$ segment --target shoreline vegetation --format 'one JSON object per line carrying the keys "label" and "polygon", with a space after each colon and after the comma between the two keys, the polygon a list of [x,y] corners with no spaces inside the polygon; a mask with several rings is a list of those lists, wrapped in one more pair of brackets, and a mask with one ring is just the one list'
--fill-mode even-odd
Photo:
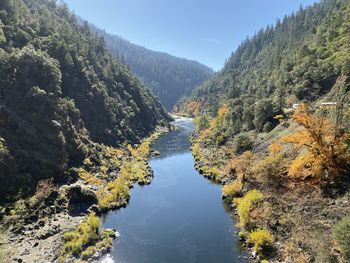
{"label": "shoreline vegetation", "polygon": [[130,190],[134,184],[147,185],[151,183],[153,176],[153,172],[148,163],[149,156],[160,154],[151,149],[151,145],[161,136],[170,131],[172,127],[163,127],[159,126],[152,135],[145,139],[138,145],[133,146],[127,145],[121,148],[114,148],[109,146],[99,145],[98,149],[85,159],[82,166],[75,169],[76,181],[66,185],[56,186],[52,180],[45,180],[39,183],[36,193],[31,198],[20,200],[10,206],[2,208],[2,231],[0,242],[0,255],[3,262],[21,262],[26,262],[38,260],[42,260],[42,254],[49,252],[53,254],[48,257],[53,261],[66,262],[89,262],[93,260],[97,260],[110,250],[112,246],[112,241],[119,235],[115,229],[100,229],[99,216],[112,210],[118,209],[127,205],[130,198]]}
{"label": "shoreline vegetation", "polygon": [[334,262],[341,262],[348,257],[349,218],[345,216],[350,214],[348,189],[349,183],[345,175],[349,172],[350,157],[347,144],[350,136],[344,127],[336,127],[331,110],[323,111],[312,111],[308,104],[300,104],[292,114],[279,116],[280,124],[268,133],[252,133],[247,136],[240,135],[223,140],[217,135],[230,109],[225,104],[219,108],[216,116],[198,115],[194,120],[197,128],[191,139],[191,148],[195,161],[195,168],[205,177],[222,185],[222,198],[228,203],[235,218],[237,218],[238,236],[251,253],[251,262]]}

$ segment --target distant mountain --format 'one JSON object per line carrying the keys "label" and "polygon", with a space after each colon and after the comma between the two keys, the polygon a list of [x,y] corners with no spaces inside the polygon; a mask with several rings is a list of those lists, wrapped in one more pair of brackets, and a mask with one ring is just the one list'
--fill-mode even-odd
{"label": "distant mountain", "polygon": [[173,56],[166,53],[153,51],[137,45],[133,44],[126,40],[118,36],[109,34],[93,25],[90,24],[90,28],[102,36],[113,55],[124,60],[130,67],[135,74],[143,81],[145,85],[149,87],[154,94],[159,97],[161,102],[166,109],[171,111],[176,102],[182,97],[190,94],[194,88],[200,85],[214,74],[213,70],[206,66],[195,61]]}

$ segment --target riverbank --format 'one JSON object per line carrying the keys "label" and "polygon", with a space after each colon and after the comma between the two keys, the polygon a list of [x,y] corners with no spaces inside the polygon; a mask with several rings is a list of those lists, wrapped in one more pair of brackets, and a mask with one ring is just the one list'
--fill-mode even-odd
{"label": "riverbank", "polygon": [[150,184],[153,174],[148,162],[149,155],[158,154],[150,148],[153,142],[172,128],[166,127],[158,127],[154,133],[137,146],[128,146],[118,149],[97,144],[94,152],[86,159],[81,167],[74,169],[71,181],[67,184],[58,186],[48,179],[40,183],[34,196],[25,200],[21,200],[2,209],[1,213],[2,223],[2,230],[0,248],[1,262],[74,262],[79,259],[94,262],[111,248],[112,238],[118,236],[116,232],[100,230],[96,227],[97,217],[95,216],[127,205],[130,195],[129,190],[135,183],[142,184]]}
{"label": "riverbank", "polygon": [[181,118],[173,122],[178,128],[162,137],[154,144],[153,148],[160,152],[159,156],[152,157],[149,162],[154,172],[154,178],[150,186],[144,187],[136,185],[132,191],[132,197],[127,207],[117,211],[112,211],[104,216],[102,226],[106,228],[116,227],[120,234],[119,238],[113,242],[113,248],[107,258],[116,262],[138,263],[143,262],[165,262],[169,263],[188,262],[200,262],[204,263],[221,262],[247,262],[245,253],[241,253],[240,242],[234,233],[236,233],[235,223],[231,217],[221,199],[221,187],[202,178],[194,168],[194,161],[190,149],[189,135],[194,131],[194,125],[191,119]]}
{"label": "riverbank", "polygon": [[336,223],[350,213],[350,208],[349,204],[350,196],[346,182],[341,185],[333,184],[324,187],[315,183],[312,178],[301,180],[290,178],[286,172],[287,165],[299,153],[291,148],[281,144],[281,138],[298,130],[298,126],[290,120],[278,126],[269,133],[249,134],[249,140],[241,140],[241,144],[237,143],[237,138],[228,138],[225,142],[211,140],[209,130],[196,132],[192,138],[192,150],[196,163],[196,169],[207,178],[223,184],[223,197],[230,207],[232,215],[237,218],[240,238],[251,254],[250,262],[259,262],[266,260],[274,262],[342,262],[333,234]]}

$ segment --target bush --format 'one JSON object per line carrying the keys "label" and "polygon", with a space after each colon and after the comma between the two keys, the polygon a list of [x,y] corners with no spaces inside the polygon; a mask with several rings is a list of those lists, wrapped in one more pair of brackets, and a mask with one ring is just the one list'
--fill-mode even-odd
{"label": "bush", "polygon": [[75,230],[64,233],[64,241],[65,241],[62,254],[64,255],[68,255],[70,254],[78,256],[83,252],[85,247],[92,244],[99,239],[99,235],[98,231],[100,223],[99,219],[94,213],[90,213],[87,217],[84,218],[82,222]]}
{"label": "bush", "polygon": [[287,160],[282,154],[276,153],[278,154],[273,154],[266,157],[258,162],[253,166],[252,171],[256,178],[261,182],[269,184],[275,184],[278,182],[277,178],[281,175],[283,175],[286,171],[287,164]]}
{"label": "bush", "polygon": [[194,143],[192,147],[192,151],[194,156],[195,157],[199,156],[200,152],[200,144],[198,143]]}
{"label": "bush", "polygon": [[219,180],[223,179],[222,178],[222,171],[216,167],[211,167],[207,170],[207,174],[214,179]]}
{"label": "bush", "polygon": [[45,179],[47,180],[42,180],[38,183],[35,194],[31,197],[30,202],[32,206],[34,206],[44,201],[44,199],[48,197],[52,192],[57,190],[57,188],[54,184],[53,179]]}
{"label": "bush", "polygon": [[259,229],[250,233],[248,238],[248,242],[254,244],[254,250],[256,253],[260,252],[263,248],[264,247],[271,244],[273,241],[273,235],[267,230],[263,229]]}
{"label": "bush", "polygon": [[346,262],[348,262],[349,259],[350,261],[350,216],[344,218],[337,223],[334,228],[333,235],[337,246]]}
{"label": "bush", "polygon": [[89,184],[96,185],[103,185],[103,181],[98,178],[89,172],[87,171],[82,167],[78,169],[78,174],[79,178],[83,180],[85,182]]}
{"label": "bush", "polygon": [[221,146],[225,143],[226,139],[223,135],[219,135],[217,136],[215,141],[217,146]]}
{"label": "bush", "polygon": [[107,193],[103,191],[98,193],[98,203],[100,208],[103,209],[109,209],[113,204],[117,202],[121,202],[129,198],[130,194],[129,188],[130,186],[130,180],[126,179],[122,176],[120,176],[115,180],[109,183],[108,184],[108,189],[109,191]]}
{"label": "bush", "polygon": [[253,146],[253,141],[252,141],[250,136],[248,135],[243,133],[236,136],[235,137],[233,143],[233,150],[238,154],[242,154],[243,152],[251,150]]}
{"label": "bush", "polygon": [[236,196],[242,191],[243,185],[241,181],[239,180],[235,180],[234,182],[226,185],[222,188],[222,196],[226,198],[232,198]]}
{"label": "bush", "polygon": [[228,161],[228,162],[225,167],[225,173],[229,175],[234,175],[234,174],[241,180],[243,180],[245,176],[249,175],[251,171],[251,164],[255,161],[255,157],[253,153],[249,151],[245,151],[242,155],[238,157],[234,157]]}
{"label": "bush", "polygon": [[270,122],[266,122],[263,127],[263,132],[267,133],[271,131],[274,127],[274,125]]}
{"label": "bush", "polygon": [[251,224],[250,212],[256,203],[262,200],[263,199],[263,195],[260,191],[256,190],[252,190],[248,192],[241,198],[236,198],[232,201],[237,207],[239,218],[239,226],[244,227],[246,227],[250,222]]}
{"label": "bush", "polygon": [[95,250],[94,246],[89,246],[86,250],[82,252],[81,257],[83,260],[87,260],[93,256],[95,252]]}
{"label": "bush", "polygon": [[194,120],[194,122],[199,132],[200,131],[205,130],[205,129],[209,128],[209,122],[207,117],[205,116],[207,115],[199,115],[201,116],[197,116]]}

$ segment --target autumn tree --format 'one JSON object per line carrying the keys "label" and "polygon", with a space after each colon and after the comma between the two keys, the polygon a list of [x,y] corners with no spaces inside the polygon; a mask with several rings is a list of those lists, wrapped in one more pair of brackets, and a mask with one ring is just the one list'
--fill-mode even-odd
{"label": "autumn tree", "polygon": [[312,177],[318,180],[332,180],[350,170],[350,157],[348,148],[345,142],[349,135],[345,133],[339,133],[332,121],[326,117],[312,114],[309,108],[306,104],[301,104],[292,116],[293,120],[301,126],[300,130],[283,138],[284,141],[292,144],[302,152],[299,155],[291,164],[288,173],[291,177],[299,177],[303,178]]}

